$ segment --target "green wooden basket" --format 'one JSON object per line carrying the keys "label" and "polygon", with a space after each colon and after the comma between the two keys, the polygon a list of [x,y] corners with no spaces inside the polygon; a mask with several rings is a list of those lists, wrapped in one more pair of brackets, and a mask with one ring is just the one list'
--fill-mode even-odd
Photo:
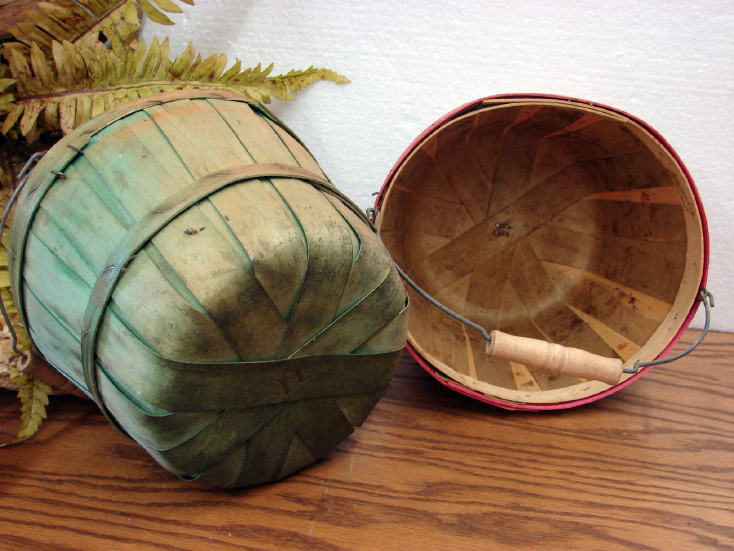
{"label": "green wooden basket", "polygon": [[32,340],[45,359],[92,397],[115,425],[139,443],[163,466],[183,478],[231,488],[280,479],[325,455],[367,417],[387,385],[406,338],[407,297],[387,252],[359,209],[333,186],[300,140],[266,109],[237,95],[197,91],[179,91],[141,99],[93,119],[57,143],[34,168],[19,199],[11,228],[9,252],[13,291]]}

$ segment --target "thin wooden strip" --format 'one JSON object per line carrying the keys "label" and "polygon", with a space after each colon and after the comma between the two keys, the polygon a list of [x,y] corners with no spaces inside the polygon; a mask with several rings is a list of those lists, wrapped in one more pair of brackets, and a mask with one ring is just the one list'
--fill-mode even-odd
{"label": "thin wooden strip", "polygon": [[468,372],[470,377],[476,378],[478,377],[476,363],[475,364],[473,349],[470,337],[467,333],[466,326],[462,324],[462,329],[465,341],[466,349],[466,353],[468,365]]}
{"label": "thin wooden strip", "polygon": [[686,244],[686,225],[681,205],[650,203],[637,203],[628,201],[590,200],[588,197],[571,207],[552,220],[552,225],[589,235],[604,235],[653,242]]}
{"label": "thin wooden strip", "polygon": [[[165,98],[144,99],[128,102],[121,107],[110,111],[87,122],[69,136],[64,138],[52,152],[43,156],[33,171],[33,177],[20,196],[14,216],[9,239],[9,256],[21,260],[12,264],[11,280],[17,290],[20,279],[25,251],[25,235],[38,207],[50,188],[60,180],[53,171],[63,171],[79,155],[78,151],[86,147],[90,140],[106,127],[130,114],[153,105],[178,101],[184,99],[207,97],[216,97],[233,101],[249,103],[248,99],[238,94],[221,91],[180,90],[168,93]],[[24,316],[22,302],[18,306],[22,318]]]}
{"label": "thin wooden strip", "polygon": [[[421,268],[435,275],[427,291],[434,293],[443,286],[449,285],[502,252],[510,248],[591,192],[598,182],[579,181],[579,185],[569,187],[567,179],[570,175],[565,173],[533,189],[503,210],[494,213],[483,222],[426,257]],[[510,231],[505,235],[495,233],[498,224],[506,224],[510,226]],[[580,167],[576,166],[569,170],[583,172]]]}
{"label": "thin wooden strip", "polygon": [[402,268],[407,270],[419,263],[429,254],[450,242],[450,238],[442,237],[418,232],[394,230],[386,230],[380,229],[380,237],[394,259]]}
{"label": "thin wooden strip", "polygon": [[[537,305],[533,303],[533,294],[524,297],[522,283],[520,289],[516,288],[511,279],[512,275],[511,270],[503,290],[499,327],[504,333],[554,342],[559,339],[573,337],[579,329],[574,330],[573,324],[577,319],[569,319],[568,313],[562,310],[558,312],[558,309],[543,311],[539,317],[536,313]],[[579,383],[579,379],[564,375],[558,376],[551,376],[546,372],[538,370],[532,373],[538,385],[544,390],[553,390],[575,385]],[[488,362],[495,362],[502,367],[505,377],[503,388],[516,390],[515,381],[509,362],[488,359]],[[553,325],[554,319],[552,315],[557,312],[563,322],[557,327]],[[551,314],[547,318],[544,314]]]}
{"label": "thin wooden strip", "polygon": [[451,285],[444,288],[433,295],[436,300],[460,314],[464,314],[468,292],[471,287],[473,278],[473,274],[467,274],[466,276],[458,280]]}
{"label": "thin wooden strip", "polygon": [[[376,391],[387,384],[401,350],[372,354],[340,354],[258,362],[181,362],[161,357],[142,345],[116,320],[106,317],[100,332],[100,365],[109,366],[106,343],[116,343],[119,348],[125,347],[126,354],[113,357],[116,364],[114,372],[105,368],[105,373],[131,402],[131,406],[152,414],[165,410],[169,412],[248,408],[331,395],[353,394]],[[171,393],[169,388],[178,388],[177,393]]]}
{"label": "thin wooden strip", "polygon": [[660,187],[654,187],[637,189],[613,191],[603,191],[588,196],[585,200],[629,201],[639,203],[648,203],[677,205],[681,205],[681,194],[679,189],[675,186],[662,186]]}
{"label": "thin wooden strip", "polygon": [[390,322],[377,332],[372,335],[364,342],[359,345],[352,353],[356,354],[378,353],[383,350],[390,350],[405,345],[405,340],[404,336],[407,332],[409,313],[408,300],[401,312],[390,320]]}
{"label": "thin wooden strip", "polygon": [[542,390],[528,368],[522,364],[514,362],[510,362],[513,376],[515,379],[517,390],[522,391],[537,392]]}
{"label": "thin wooden strip", "polygon": [[558,291],[539,260],[529,242],[526,240],[515,247],[512,268],[508,274],[508,279],[529,313],[533,322],[540,328],[550,341],[581,349],[602,356],[613,356],[613,352],[599,336],[588,328],[564,303],[564,297]]}
{"label": "thin wooden strip", "polygon": [[[395,175],[388,191],[388,195],[394,187],[406,193],[411,193],[430,197],[435,200],[452,204],[461,204],[461,199],[456,195],[456,191],[446,179],[445,173],[438,169],[433,158],[422,147],[414,149]],[[436,135],[433,135],[422,142],[426,144],[432,143]],[[388,196],[382,204],[386,204],[392,201]]]}
{"label": "thin wooden strip", "polygon": [[294,352],[294,355],[350,353],[357,348],[364,342],[366,337],[377,333],[404,309],[406,300],[403,285],[397,271],[393,269],[377,287],[349,309],[342,313],[329,324],[311,337],[304,346]]}
{"label": "thin wooden strip", "polygon": [[[118,317],[138,335],[145,335],[145,343],[164,354],[176,358],[180,357],[181,340],[164,338],[160,331],[159,304],[165,301],[171,322],[185,321],[185,326],[194,325],[198,328],[197,335],[207,345],[198,349],[189,339],[186,346],[196,353],[187,359],[203,358],[236,359],[237,355],[227,344],[212,321],[188,301],[183,300],[181,295],[161,273],[160,264],[151,261],[150,251],[143,251],[128,268],[127,275],[116,289],[111,308],[111,315]],[[96,279],[96,275],[76,250],[42,208],[36,215],[33,228],[27,240],[28,259],[24,276],[25,283],[37,288],[42,295],[44,303],[66,319],[77,335],[81,334],[82,310]],[[50,284],[50,278],[61,277],[56,285]],[[81,290],[75,281],[83,282],[86,287]],[[64,289],[64,294],[58,295],[58,289]]]}
{"label": "thin wooden strip", "polygon": [[[202,101],[181,101],[161,107],[150,107],[147,112],[174,149],[195,180],[224,167],[230,167],[252,163],[252,159],[230,127],[209,103]],[[207,143],[207,147],[201,147],[201,143]]]}
{"label": "thin wooden strip", "polygon": [[224,171],[200,180],[168,198],[147,216],[139,221],[134,228],[125,235],[108,259],[106,266],[97,279],[86,309],[82,334],[82,354],[85,379],[98,404],[102,404],[96,384],[96,371],[94,365],[97,335],[103,316],[105,307],[111,296],[117,282],[132,257],[155,235],[181,213],[203,198],[234,182],[262,176],[263,171],[267,174],[279,173],[283,176],[319,180],[308,176],[303,170],[269,165],[242,166],[236,170]]}
{"label": "thin wooden strip", "polygon": [[[156,247],[163,252],[175,272],[179,274],[188,288],[242,359],[266,359],[273,358],[286,327],[286,323],[271,298],[255,275],[252,261],[246,249],[234,249],[205,215],[196,209],[191,209],[169,222],[152,240]],[[168,334],[168,340],[175,340],[175,335]],[[248,248],[254,248],[255,244],[247,243]],[[246,182],[237,185],[250,185]]]}
{"label": "thin wooden strip", "polygon": [[596,114],[581,114],[584,112],[576,111],[581,116],[568,126],[544,137],[534,163],[531,180],[536,185],[577,163],[599,160],[607,164],[616,162],[618,158],[632,154],[646,152],[647,148],[637,135],[629,131],[627,125]]}
{"label": "thin wooden strip", "polygon": [[337,313],[342,293],[352,267],[352,237],[345,221],[321,192],[294,180],[272,179],[273,185],[294,213],[306,239],[308,259],[308,266],[293,313],[282,341],[278,349],[278,357],[286,357],[299,349],[311,338],[332,322]]}
{"label": "thin wooden strip", "polygon": [[494,175],[492,200],[486,212],[493,213],[502,210],[527,193],[537,185],[533,177],[536,161],[541,143],[547,135],[567,126],[579,119],[580,115],[576,110],[550,109],[530,106],[508,108],[517,114],[516,120],[504,130],[504,138],[501,148],[497,153],[499,157]]}
{"label": "thin wooden strip", "polygon": [[208,102],[216,113],[226,124],[245,150],[253,162],[266,163],[276,163],[293,164],[293,157],[283,146],[281,141],[274,136],[267,120],[257,111],[233,102],[215,100]]}
{"label": "thin wooden strip", "polygon": [[314,158],[301,142],[288,130],[278,121],[271,119],[266,119],[273,131],[282,142],[283,146],[287,149],[292,156],[296,164],[301,167],[314,173],[323,175],[322,170]]}
{"label": "thin wooden strip", "polygon": [[531,238],[535,249],[542,260],[566,265],[584,270],[664,302],[672,304],[679,292],[681,279],[686,266],[686,245],[674,243],[655,243],[608,236],[590,236],[547,224],[535,232]]}
{"label": "thin wooden strip", "polygon": [[480,266],[472,272],[471,283],[464,306],[465,315],[489,331],[499,327],[500,312],[504,286],[507,274],[512,264],[512,251],[508,250]]}
{"label": "thin wooden strip", "polygon": [[29,327],[29,334],[34,340],[42,334],[46,345],[44,349],[44,358],[60,372],[71,380],[76,382],[80,388],[84,388],[84,381],[79,350],[79,341],[75,336],[71,328],[67,329],[66,325],[57,321],[50,314],[44,302],[38,298],[31,286],[24,286],[24,298],[29,318],[34,319],[34,324]]}
{"label": "thin wooden strip", "polygon": [[[39,228],[39,234],[35,230],[29,234],[27,241],[27,249],[29,257],[28,268],[24,274],[23,285],[29,285],[40,293],[43,301],[48,303],[58,317],[69,327],[80,332],[84,308],[83,304],[93,285],[94,278],[89,268],[78,256],[75,249],[64,240],[69,254],[63,255],[53,253],[57,245],[52,241],[48,244],[44,238],[46,233],[43,228]],[[64,289],[64,293],[59,293],[58,289]],[[45,226],[51,229],[51,234],[53,226]],[[45,213],[39,215],[45,217]]]}
{"label": "thin wooden strip", "polygon": [[104,376],[99,380],[108,407],[115,417],[125,419],[127,432],[135,441],[151,451],[168,449],[183,442],[189,441],[205,429],[219,417],[221,417],[220,410],[169,413],[165,412],[155,415],[143,411],[131,405],[129,399],[111,382],[109,378]]}
{"label": "thin wooden strip", "polygon": [[343,290],[337,312],[342,313],[355,304],[380,284],[392,269],[392,259],[385,251],[383,243],[371,228],[337,198],[327,196],[332,205],[341,215],[346,223],[357,237],[359,247],[357,257],[353,261],[349,276]]}
{"label": "thin wooden strip", "polygon": [[467,150],[464,146],[472,129],[470,120],[465,120],[455,124],[444,126],[432,139],[437,141],[437,150],[432,161],[435,165],[435,170],[441,171],[475,224],[481,222],[486,215],[486,207],[493,189],[492,182],[494,171],[486,172],[484,164],[479,162],[474,154],[467,154]]}
{"label": "thin wooden strip", "polygon": [[438,200],[426,195],[407,194],[400,189],[396,189],[391,192],[391,201],[389,209],[382,216],[381,229],[420,232],[447,238],[456,238],[474,227],[475,223],[464,205]]}
{"label": "thin wooden strip", "polygon": [[592,313],[613,330],[641,346],[654,334],[670,309],[670,305],[663,303],[657,318],[648,317],[643,314],[645,306],[644,302],[648,297],[639,293],[627,294],[622,287],[602,278],[588,277],[588,272],[552,263],[543,262],[543,266],[556,287],[561,291],[567,303],[582,311]]}
{"label": "thin wooden strip", "polygon": [[[119,155],[99,154],[103,148],[89,147],[86,155],[79,158],[67,170],[72,176],[77,171],[82,175],[92,191],[100,198],[110,213],[126,229],[132,227],[136,220],[152,210],[158,203],[151,202],[161,195],[160,190],[177,191],[182,183],[190,181],[190,175],[175,155],[171,158],[171,150],[163,148],[156,156],[148,148],[148,143],[158,143],[153,138],[160,132],[143,113],[136,113],[137,121],[122,127],[114,135],[125,144],[125,150],[141,159],[140,164],[145,165],[145,174],[159,184],[154,187],[159,193],[148,191],[149,180],[126,176],[126,164],[118,165]],[[188,315],[177,316],[172,319],[181,321],[196,318],[201,329],[203,338],[210,338],[213,353],[222,358],[229,357],[234,353],[225,335],[217,329],[204,307],[168,260],[176,255],[166,256],[158,247],[149,243],[142,253],[155,267],[139,279],[128,278],[118,290],[114,300],[119,303],[138,334],[147,334],[151,342],[158,341],[162,347],[160,351],[177,357],[179,351],[170,349],[170,344],[176,342],[160,335],[160,325],[156,316],[151,316],[145,305],[140,306],[140,297],[155,296],[159,298],[166,297],[171,311],[187,311]],[[109,255],[109,247],[118,241],[114,239],[107,241],[94,239],[95,243],[105,243]],[[141,127],[152,133],[141,134]]]}
{"label": "thin wooden strip", "polygon": [[[177,475],[192,476],[207,470],[217,464],[234,450],[246,443],[257,433],[269,424],[284,409],[281,404],[256,408],[232,409],[216,412],[211,421],[198,431],[182,441],[162,449],[157,446],[145,445],[146,449],[163,467]],[[183,415],[177,412],[175,416]]]}
{"label": "thin wooden strip", "polygon": [[209,198],[241,247],[245,248],[251,266],[258,281],[275,305],[283,319],[289,319],[293,311],[301,283],[305,275],[307,263],[306,243],[298,222],[271,183],[265,180],[250,180],[245,184],[224,189]]}
{"label": "thin wooden strip", "polygon": [[580,318],[609,345],[622,360],[626,361],[633,357],[640,349],[640,345],[621,335],[606,325],[601,321],[582,311],[573,307],[571,304],[566,305]]}

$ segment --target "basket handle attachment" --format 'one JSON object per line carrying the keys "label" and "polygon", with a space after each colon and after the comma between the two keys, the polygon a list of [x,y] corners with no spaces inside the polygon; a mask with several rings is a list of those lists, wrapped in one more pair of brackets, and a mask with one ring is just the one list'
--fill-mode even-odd
{"label": "basket handle attachment", "polygon": [[[511,335],[495,330],[489,333],[481,326],[455,312],[439,302],[414,282],[398,265],[394,263],[397,271],[403,280],[421,296],[437,308],[458,321],[479,332],[487,342],[486,351],[489,357],[513,361],[523,364],[531,368],[544,370],[556,375],[562,374],[592,380],[597,380],[613,386],[619,383],[623,374],[635,374],[645,367],[666,364],[681,358],[694,350],[703,340],[708,332],[710,324],[711,309],[714,305],[713,294],[704,288],[699,290],[698,295],[704,306],[705,312],[704,328],[698,338],[685,350],[675,355],[647,362],[637,362],[630,368],[624,368],[622,359],[604,357],[582,350],[536,339]],[[373,217],[376,209],[368,209],[368,216]]]}
{"label": "basket handle attachment", "polygon": [[486,347],[486,353],[491,358],[503,359],[523,364],[529,368],[544,370],[552,376],[566,375],[580,378],[597,380],[610,385],[617,385],[623,373],[623,361],[618,358],[607,358],[583,350],[541,340],[507,334],[494,329],[490,334],[490,340]]}

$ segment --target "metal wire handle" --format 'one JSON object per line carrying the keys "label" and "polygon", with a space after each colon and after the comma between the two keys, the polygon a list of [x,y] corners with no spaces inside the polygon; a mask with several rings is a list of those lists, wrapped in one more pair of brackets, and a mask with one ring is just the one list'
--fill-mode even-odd
{"label": "metal wire handle", "polygon": [[709,331],[710,324],[711,310],[714,306],[714,298],[712,293],[703,287],[698,293],[704,306],[705,316],[704,326],[700,335],[687,349],[677,354],[656,360],[645,362],[637,361],[633,367],[623,369],[623,373],[636,374],[640,369],[645,367],[661,365],[675,361],[687,355],[699,346]]}
{"label": "metal wire handle", "polygon": [[[714,298],[712,293],[703,287],[698,294],[704,306],[705,314],[704,326],[700,335],[686,350],[671,356],[647,362],[637,361],[632,367],[623,369],[621,373],[630,374],[635,374],[645,367],[661,365],[675,361],[689,354],[700,345],[708,333],[710,326],[711,310],[714,306]],[[465,325],[479,332],[488,343],[492,342],[491,335],[481,326],[445,306],[430,295],[411,279],[396,262],[393,262],[400,277],[423,298],[440,310]],[[378,210],[369,207],[366,211],[371,223],[375,220]]]}
{"label": "metal wire handle", "polygon": [[[14,191],[11,195],[0,219],[0,244],[1,244],[7,220],[11,210],[21,191],[27,182],[31,169],[47,151],[41,151],[33,154],[28,160],[18,174],[19,183]],[[26,354],[17,348],[17,335],[8,314],[1,293],[0,296],[0,310],[6,327],[11,336],[12,341],[11,345],[13,352],[21,357],[24,362],[27,358]]]}

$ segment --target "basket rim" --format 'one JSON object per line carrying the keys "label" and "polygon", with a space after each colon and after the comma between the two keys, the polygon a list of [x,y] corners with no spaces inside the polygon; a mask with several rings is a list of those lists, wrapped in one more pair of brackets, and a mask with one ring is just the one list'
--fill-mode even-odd
{"label": "basket rim", "polygon": [[[696,205],[701,225],[701,238],[703,243],[700,288],[705,288],[708,276],[710,245],[708,224],[700,194],[688,169],[679,155],[665,138],[647,122],[623,110],[601,103],[584,99],[561,95],[538,93],[502,93],[482,97],[459,106],[441,117],[426,128],[419,136],[415,138],[399,157],[389,172],[375,199],[374,207],[378,213],[395,176],[411,153],[440,127],[456,118],[483,108],[486,101],[509,100],[553,100],[590,106],[630,119],[652,135],[671,156],[682,172],[688,184]],[[511,402],[487,395],[439,376],[431,365],[409,342],[406,348],[420,366],[434,378],[446,387],[477,400],[506,409],[537,411],[565,409],[593,402],[612,394],[636,380],[649,370],[651,366],[640,369],[638,373],[603,391],[586,397],[563,402],[548,404]],[[669,343],[654,359],[658,359],[668,354],[690,325],[701,301],[698,296],[693,302],[678,331],[672,337]]]}

